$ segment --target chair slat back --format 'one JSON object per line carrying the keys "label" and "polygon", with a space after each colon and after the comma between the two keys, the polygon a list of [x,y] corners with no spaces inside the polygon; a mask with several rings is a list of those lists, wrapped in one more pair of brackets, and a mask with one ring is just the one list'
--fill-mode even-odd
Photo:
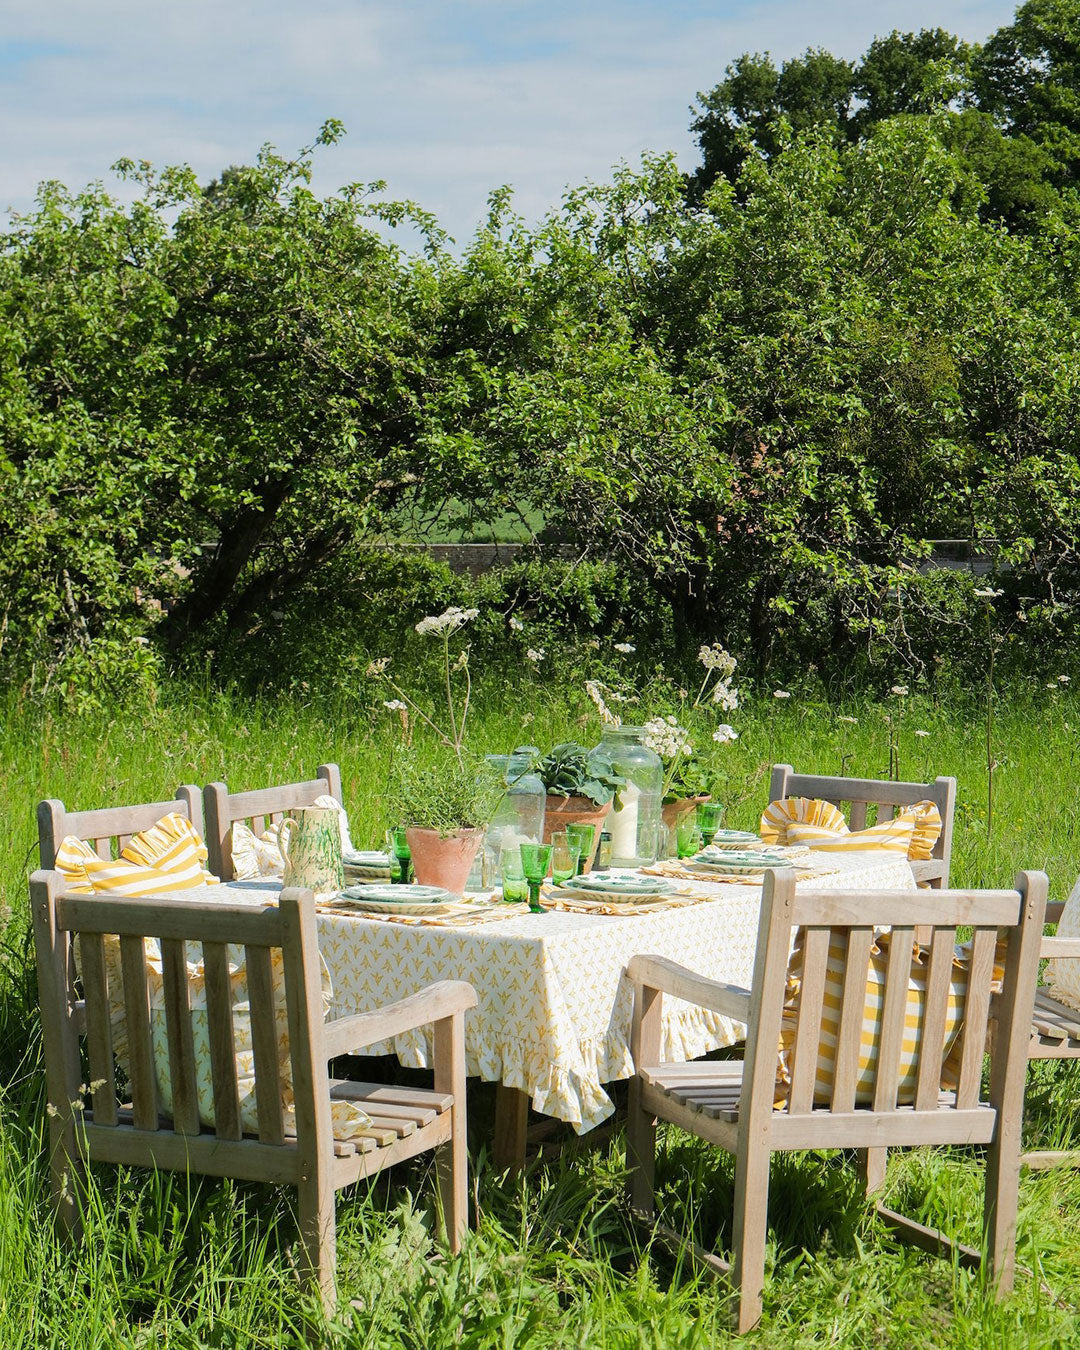
{"label": "chair slat back", "polygon": [[[802,967],[795,1007],[786,1011],[796,1022],[784,1035],[790,1052],[788,1093],[781,1110],[789,1116],[849,1114],[865,1106],[869,1112],[896,1112],[901,1105],[916,1115],[979,1107],[981,1077],[999,933],[1008,933],[1008,945],[1000,1003],[1007,1009],[1033,1000],[1046,893],[1046,875],[1022,873],[1012,891],[855,892],[795,891],[794,878],[769,873],[765,884],[755,974],[772,972],[766,996],[775,1006],[756,1005],[747,1034],[747,1073],[772,1050],[773,1067],[787,990],[775,971],[786,963],[795,939],[802,943]],[[931,936],[922,956],[925,988],[915,1017],[908,996],[915,930],[925,925]],[[954,987],[957,927],[974,929],[966,977]],[[912,1101],[897,1101],[904,1050],[911,1052],[917,1042]],[[867,989],[873,944],[889,933],[882,991],[879,974]],[[1006,1058],[1026,1053],[1027,1028],[1022,1017],[1014,1028],[1016,1044],[1001,1046]],[[870,1065],[872,1101],[856,1100],[861,1061]],[[945,1060],[958,1067],[955,1093],[942,1095]],[[820,1063],[832,1073],[831,1095],[824,1105],[818,1076]],[[950,998],[962,1001],[962,1022],[950,1017]]]}
{"label": "chair slat back", "polygon": [[58,849],[63,839],[72,836],[90,843],[101,858],[108,860],[118,853],[135,833],[150,828],[166,815],[175,811],[190,820],[202,837],[204,833],[203,801],[200,789],[194,785],[181,785],[172,800],[83,811],[70,811],[58,799],[47,799],[39,803],[37,810],[40,862],[43,870],[54,868]]}
{"label": "chair slat back", "polygon": [[829,801],[847,813],[849,828],[854,832],[866,827],[872,810],[878,822],[891,819],[903,809],[923,800],[935,801],[941,816],[942,830],[931,855],[942,862],[946,885],[951,854],[956,794],[956,779],[942,776],[929,783],[903,782],[797,774],[790,765],[778,764],[773,767],[770,784],[770,802],[792,797],[818,798]]}
{"label": "chair slat back", "polygon": [[210,870],[224,881],[233,880],[231,832],[234,823],[240,821],[249,824],[255,835],[262,835],[269,823],[276,824],[292,810],[311,805],[319,796],[328,795],[340,803],[342,799],[340,771],[336,764],[328,763],[319,766],[314,780],[231,793],[225,783],[218,782],[207,784],[202,792]]}
{"label": "chair slat back", "polygon": [[[153,1145],[147,1141],[145,1158],[138,1155],[137,1141],[170,1132],[190,1138],[192,1148],[217,1140],[247,1142],[241,1117],[233,1017],[236,992],[230,970],[230,946],[242,947],[245,953],[258,1135],[258,1145],[290,1145],[300,1159],[332,1144],[325,1060],[320,1058],[322,1011],[313,897],[310,892],[285,890],[278,905],[262,907],[179,900],[174,896],[148,898],[64,895],[58,873],[36,872],[31,887],[50,1101],[78,1101],[84,1094],[78,1079],[80,1028],[84,1026],[91,1081],[89,1091],[93,1126],[111,1126],[135,1137],[124,1145],[126,1161],[153,1163]],[[209,1142],[192,1137],[210,1132],[201,1126],[187,961],[202,951],[214,1124]],[[276,1027],[275,951],[280,951],[292,1056],[306,1067],[292,1085],[297,1121],[296,1139],[285,1139]],[[154,1038],[162,1030],[152,1011],[148,954],[161,956],[161,1000],[167,1044],[167,1073],[172,1102],[171,1119],[162,1114]],[[131,1110],[120,1109],[113,1060],[113,1015],[122,1010]],[[79,951],[79,977],[72,976],[69,952],[73,940]],[[326,1140],[305,1139],[302,1131],[324,1126]],[[326,1107],[320,1112],[312,1098],[320,1092]],[[110,942],[120,958],[109,960]]]}

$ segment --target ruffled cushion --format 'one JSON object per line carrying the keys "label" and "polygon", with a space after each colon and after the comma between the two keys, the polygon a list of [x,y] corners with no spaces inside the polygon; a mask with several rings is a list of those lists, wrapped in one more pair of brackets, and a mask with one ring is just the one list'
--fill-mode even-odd
{"label": "ruffled cushion", "polygon": [[839,834],[818,826],[794,823],[788,826],[787,837],[789,844],[804,844],[816,850],[828,852],[882,851],[897,853],[909,858],[914,831],[914,822],[902,816],[863,830]]}
{"label": "ruffled cushion", "polygon": [[167,815],[150,828],[132,837],[115,860],[101,859],[87,842],[68,836],[62,840],[57,852],[55,866],[64,878],[66,890],[86,893],[93,892],[137,896],[166,894],[220,882],[205,867],[208,855],[206,846],[192,823],[177,811]]}
{"label": "ruffled cushion", "polygon": [[769,804],[762,815],[759,828],[760,836],[765,843],[785,845],[792,842],[787,835],[789,825],[796,822],[818,826],[834,834],[846,834],[849,828],[841,810],[828,800],[800,797],[789,797]]}
{"label": "ruffled cushion", "polygon": [[[231,853],[235,880],[250,880],[262,877],[283,875],[284,865],[279,843],[281,821],[274,823],[259,837],[241,820],[231,826]],[[341,835],[342,853],[353,852],[346,811],[341,803],[327,793],[316,798],[311,804],[316,807],[333,808],[337,811]]]}
{"label": "ruffled cushion", "polygon": [[910,860],[929,860],[933,855],[933,849],[942,833],[943,825],[939,809],[936,803],[930,800],[922,800],[903,810],[897,818],[913,820],[914,830],[908,856]]}

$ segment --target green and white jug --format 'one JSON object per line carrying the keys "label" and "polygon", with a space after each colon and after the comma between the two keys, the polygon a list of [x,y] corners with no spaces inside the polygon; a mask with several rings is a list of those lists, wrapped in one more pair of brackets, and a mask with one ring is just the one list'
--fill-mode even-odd
{"label": "green and white jug", "polygon": [[339,813],[335,808],[311,806],[297,809],[280,824],[279,846],[284,862],[284,886],[309,888],[319,895],[337,894],[345,887],[343,866]]}

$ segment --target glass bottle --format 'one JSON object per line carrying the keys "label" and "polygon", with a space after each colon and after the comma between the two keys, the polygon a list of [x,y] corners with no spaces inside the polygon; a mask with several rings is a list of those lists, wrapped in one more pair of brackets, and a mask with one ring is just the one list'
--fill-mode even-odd
{"label": "glass bottle", "polygon": [[592,755],[608,764],[613,772],[626,780],[625,786],[618,790],[613,808],[605,823],[605,830],[611,834],[612,848],[611,866],[627,868],[638,867],[655,861],[658,853],[663,771],[662,760],[644,744],[644,729],[640,727],[623,726],[606,729]]}
{"label": "glass bottle", "polygon": [[492,886],[499,884],[502,879],[500,856],[503,849],[518,849],[522,843],[541,843],[543,836],[546,791],[540,778],[530,771],[533,760],[532,752],[526,748],[515,750],[511,755],[489,755],[485,758],[494,766],[506,785],[505,794],[500,800],[486,832],[484,844],[486,883]]}

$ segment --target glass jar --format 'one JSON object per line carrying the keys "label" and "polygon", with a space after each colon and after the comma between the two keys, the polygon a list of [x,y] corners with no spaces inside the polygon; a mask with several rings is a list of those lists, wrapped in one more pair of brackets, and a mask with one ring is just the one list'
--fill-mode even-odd
{"label": "glass jar", "polygon": [[506,783],[505,795],[500,799],[485,835],[484,845],[486,882],[493,886],[501,882],[500,854],[503,848],[517,848],[523,843],[542,843],[546,792],[540,777],[530,771],[534,756],[529,751],[515,750],[512,754],[485,756]]}
{"label": "glass jar", "polygon": [[592,753],[609,766],[612,772],[626,780],[626,785],[618,790],[614,806],[604,825],[611,836],[611,866],[616,867],[637,867],[655,862],[658,853],[663,771],[662,759],[644,744],[644,729],[640,727],[622,726],[605,730],[601,740]]}

